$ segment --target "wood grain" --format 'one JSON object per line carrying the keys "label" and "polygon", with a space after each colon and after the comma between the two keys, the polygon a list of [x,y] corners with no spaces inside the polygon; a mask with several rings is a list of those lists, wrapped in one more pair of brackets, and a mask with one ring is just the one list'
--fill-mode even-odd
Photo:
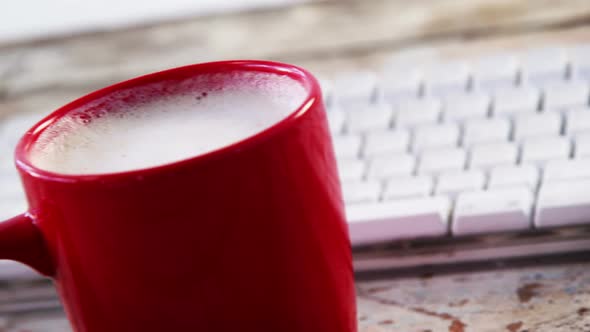
{"label": "wood grain", "polygon": [[590,19],[590,2],[585,0],[470,0],[434,0],[406,1],[369,0],[365,1],[334,1],[313,3],[282,10],[257,11],[248,13],[206,17],[197,19],[119,31],[102,32],[20,45],[6,45],[0,49],[0,96],[11,98],[44,90],[67,89],[91,90],[97,87],[140,74],[190,63],[233,58],[257,58],[278,60],[304,64],[325,59],[336,59],[350,55],[363,56],[451,40],[477,40],[500,35],[526,33],[540,29],[556,29],[582,25]]}

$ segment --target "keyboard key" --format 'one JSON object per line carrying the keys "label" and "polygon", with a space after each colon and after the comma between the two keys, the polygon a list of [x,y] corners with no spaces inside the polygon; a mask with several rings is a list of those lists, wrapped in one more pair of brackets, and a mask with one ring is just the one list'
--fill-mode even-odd
{"label": "keyboard key", "polygon": [[368,104],[375,100],[377,82],[377,78],[375,74],[371,72],[360,71],[358,72],[354,72],[344,73],[336,77],[333,82],[333,92],[335,101],[341,106],[346,109],[357,105]]}
{"label": "keyboard key", "polygon": [[472,93],[470,94],[455,94],[444,98],[443,117],[445,121],[462,121],[471,118],[485,118],[488,114],[491,104],[491,100],[488,95],[481,93]]}
{"label": "keyboard key", "polygon": [[323,100],[325,105],[329,106],[327,107],[332,107],[334,103],[333,102],[333,83],[329,80],[321,78],[318,78],[318,80],[322,93]]}
{"label": "keyboard key", "polygon": [[388,182],[383,196],[384,200],[390,200],[417,197],[425,197],[431,195],[433,191],[434,182],[432,177],[428,176],[415,176],[411,177],[399,177],[390,179]]}
{"label": "keyboard key", "polygon": [[570,136],[574,136],[579,133],[586,131],[590,132],[590,109],[583,107],[585,108],[578,108],[570,110],[566,113],[565,124],[565,133]]}
{"label": "keyboard key", "polygon": [[590,178],[590,159],[580,159],[576,160],[557,160],[548,162],[544,168],[543,177],[543,182],[550,182],[586,178]]}
{"label": "keyboard key", "polygon": [[450,123],[451,124],[430,125],[426,125],[418,127],[414,131],[412,147],[413,151],[421,151],[425,149],[434,148],[456,147],[458,145],[460,136],[460,130],[458,125]]}
{"label": "keyboard key", "polygon": [[409,132],[406,130],[398,130],[394,131],[383,131],[367,132],[363,154],[366,157],[373,157],[389,153],[402,153],[407,151],[409,146],[410,136]]}
{"label": "keyboard key", "polygon": [[470,151],[469,166],[470,169],[486,169],[497,166],[504,165],[513,165],[517,163],[519,149],[515,144],[506,142],[507,143],[495,143],[475,145]]}
{"label": "keyboard key", "polygon": [[416,166],[415,157],[409,154],[400,154],[396,155],[391,155],[375,157],[369,162],[368,179],[383,179],[391,177],[404,176],[409,176],[413,174]]}
{"label": "keyboard key", "polygon": [[590,82],[590,45],[581,45],[570,50],[571,63],[572,69],[572,78],[584,80]]}
{"label": "keyboard key", "polygon": [[422,153],[419,160],[418,170],[418,174],[437,174],[446,171],[462,170],[465,166],[466,158],[466,154],[464,150],[456,148],[451,149],[428,150]]}
{"label": "keyboard key", "polygon": [[343,181],[359,181],[363,178],[366,169],[366,165],[365,161],[356,159],[344,159],[342,160],[338,160],[338,164],[339,178]]}
{"label": "keyboard key", "polygon": [[417,97],[420,93],[423,77],[422,71],[417,67],[410,68],[407,66],[402,67],[398,65],[390,66],[383,69],[380,82],[380,88],[382,96],[385,101],[393,102],[401,98],[413,97]]}
{"label": "keyboard key", "polygon": [[447,232],[447,225],[450,208],[450,200],[445,197],[428,197],[390,201],[368,204],[360,204],[347,207],[346,211],[352,244],[359,245],[385,241],[426,237],[437,237],[444,236]]}
{"label": "keyboard key", "polygon": [[379,200],[381,193],[382,188],[382,184],[378,181],[347,181],[342,183],[343,196],[345,204],[355,204],[360,203],[375,202]]}
{"label": "keyboard key", "polygon": [[344,128],[346,118],[344,112],[338,108],[334,108],[336,109],[331,109],[327,114],[327,118],[330,130],[332,134],[337,135],[342,133]]}
{"label": "keyboard key", "polygon": [[481,190],[484,186],[486,178],[483,172],[478,170],[469,170],[471,171],[459,172],[450,172],[441,174],[438,178],[435,191],[435,195],[450,195],[454,196],[462,192],[467,191]]}
{"label": "keyboard key", "polygon": [[492,169],[490,173],[490,179],[487,188],[494,189],[506,187],[525,186],[534,192],[537,188],[539,183],[539,169],[533,165],[525,164],[526,165],[514,166],[499,166]]}
{"label": "keyboard key", "polygon": [[576,135],[575,142],[575,144],[574,157],[578,159],[579,158],[583,158],[590,157],[590,132],[583,132],[583,133]]}
{"label": "keyboard key", "polygon": [[556,112],[549,112],[545,113],[540,113],[516,116],[515,121],[514,138],[516,141],[520,141],[526,138],[553,135],[557,136],[560,134],[562,126],[562,115]]}
{"label": "keyboard key", "polygon": [[522,80],[534,84],[542,84],[547,81],[553,81],[566,78],[569,60],[565,49],[557,47],[530,50],[523,54],[521,58],[522,68]]}
{"label": "keyboard key", "polygon": [[587,106],[589,101],[590,93],[590,87],[588,82],[579,81],[564,81],[562,82],[549,84],[544,87],[543,104],[543,108],[546,110],[559,109],[563,109],[568,107]]}
{"label": "keyboard key", "polygon": [[428,66],[425,70],[425,90],[428,95],[438,95],[447,93],[450,91],[466,91],[470,78],[470,68],[468,64],[463,62],[448,62],[444,63],[435,64]]}
{"label": "keyboard key", "polygon": [[541,95],[538,89],[528,86],[524,86],[512,89],[502,89],[495,92],[493,100],[492,113],[495,116],[500,116],[511,115],[519,113],[527,113],[536,112],[539,108]]}
{"label": "keyboard key", "polygon": [[477,59],[473,65],[473,75],[474,85],[476,89],[480,89],[484,91],[491,91],[495,90],[499,87],[505,87],[514,86],[518,77],[519,64],[518,60],[514,55],[506,54],[495,54]]}
{"label": "keyboard key", "polygon": [[347,115],[347,128],[349,133],[359,133],[374,130],[385,130],[390,128],[393,116],[393,111],[390,106],[383,104],[376,104],[374,105],[365,105],[354,111],[349,111]]}
{"label": "keyboard key", "polygon": [[455,207],[452,225],[452,233],[455,235],[464,235],[481,234],[497,232],[516,231],[524,231],[530,229],[531,219],[531,211],[533,203],[533,197],[530,191],[524,187],[515,187],[511,188],[495,189],[487,191],[469,192],[459,194]]}
{"label": "keyboard key", "polygon": [[587,223],[590,221],[590,179],[575,179],[577,180],[544,183],[541,187],[539,194],[535,216],[535,226],[539,228],[580,224]]}
{"label": "keyboard key", "polygon": [[425,99],[408,99],[399,101],[395,107],[396,114],[395,117],[395,128],[405,128],[423,124],[434,123],[438,122],[441,111],[441,102],[439,99],[427,98]]}
{"label": "keyboard key", "polygon": [[571,143],[569,139],[564,137],[546,137],[542,138],[538,138],[526,140],[522,145],[522,150],[521,161],[524,163],[528,162],[542,164],[550,160],[567,159],[570,157],[571,149]]}
{"label": "keyboard key", "polygon": [[357,135],[347,135],[345,136],[335,136],[332,138],[334,147],[335,153],[338,158],[357,158],[359,155],[362,143],[361,136]]}
{"label": "keyboard key", "polygon": [[511,129],[511,125],[509,120],[504,118],[496,118],[494,119],[482,119],[472,120],[465,123],[462,142],[462,146],[468,147],[480,143],[491,143],[504,142],[508,141]]}

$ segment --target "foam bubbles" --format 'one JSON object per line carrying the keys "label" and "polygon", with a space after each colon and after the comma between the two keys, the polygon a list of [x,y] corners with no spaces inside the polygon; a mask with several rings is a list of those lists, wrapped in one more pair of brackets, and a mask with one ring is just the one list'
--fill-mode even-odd
{"label": "foam bubbles", "polygon": [[118,172],[151,167],[181,160],[218,149],[249,137],[275,124],[293,112],[305,99],[306,91],[300,83],[284,75],[243,72],[235,72],[227,74],[215,74],[177,81],[160,82],[117,92],[87,104],[71,112],[69,116],[60,119],[45,129],[31,150],[29,156],[32,163],[41,169],[64,174],[94,174]]}

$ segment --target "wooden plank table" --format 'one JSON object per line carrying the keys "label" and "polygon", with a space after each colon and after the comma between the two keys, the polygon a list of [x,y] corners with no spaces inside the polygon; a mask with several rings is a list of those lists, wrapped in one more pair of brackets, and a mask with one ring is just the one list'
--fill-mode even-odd
{"label": "wooden plank table", "polygon": [[[545,1],[503,0],[448,0],[396,1],[375,0],[315,2],[290,8],[206,17],[118,31],[105,31],[56,39],[0,46],[0,117],[16,112],[48,112],[79,95],[108,84],[144,73],[190,63],[229,58],[262,58],[296,63],[324,76],[346,69],[377,69],[392,56],[416,59],[469,57],[494,50],[511,50],[550,44],[574,44],[590,40],[590,2],[586,0]],[[582,256],[550,262],[531,262],[518,266],[501,266],[471,271],[461,270],[422,275],[401,276],[393,272],[367,275],[357,281],[359,326],[361,331],[448,331],[452,332],[471,331],[590,331],[590,257]],[[58,310],[0,316],[0,331],[69,331],[63,313]]]}

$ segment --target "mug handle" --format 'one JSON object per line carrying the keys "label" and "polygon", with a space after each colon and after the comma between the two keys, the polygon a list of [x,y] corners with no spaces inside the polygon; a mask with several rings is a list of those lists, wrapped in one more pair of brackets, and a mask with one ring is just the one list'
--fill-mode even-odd
{"label": "mug handle", "polygon": [[5,259],[14,260],[25,264],[31,267],[43,275],[50,277],[54,275],[55,269],[41,232],[36,225],[33,217],[29,213],[24,213],[0,223],[0,259]]}

